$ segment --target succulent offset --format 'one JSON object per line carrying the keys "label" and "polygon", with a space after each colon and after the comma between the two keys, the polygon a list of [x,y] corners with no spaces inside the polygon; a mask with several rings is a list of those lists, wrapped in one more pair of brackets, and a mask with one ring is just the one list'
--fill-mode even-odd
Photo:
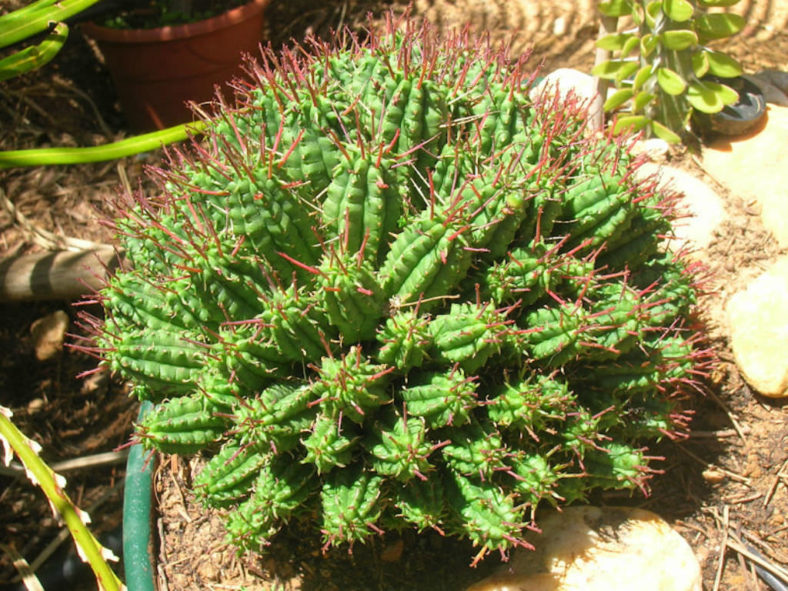
{"label": "succulent offset", "polygon": [[519,545],[538,505],[575,502],[596,488],[643,488],[650,472],[644,444],[685,426],[677,400],[707,358],[686,318],[696,294],[692,274],[661,242],[671,227],[671,200],[633,177],[636,163],[619,143],[583,136],[583,111],[571,101],[531,100],[524,64],[463,35],[441,38],[406,21],[361,40],[349,36],[332,47],[317,41],[309,51],[268,52],[238,87],[234,103],[220,102],[202,137],[154,172],[161,190],[154,196],[135,195],[116,221],[127,261],[100,293],[106,315],[97,339],[107,365],[135,383],[134,394],[158,404],[138,428],[137,437],[148,447],[175,453],[203,452],[211,459],[194,480],[195,493],[206,505],[227,508],[227,531],[243,549],[259,550],[289,520],[313,521],[328,545],[351,544],[395,527],[429,528],[471,539],[482,554]]}

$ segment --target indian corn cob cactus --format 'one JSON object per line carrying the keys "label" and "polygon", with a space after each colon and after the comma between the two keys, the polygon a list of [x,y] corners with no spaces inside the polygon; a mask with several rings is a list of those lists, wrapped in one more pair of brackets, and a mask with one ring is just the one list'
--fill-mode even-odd
{"label": "indian corn cob cactus", "polygon": [[267,52],[261,63],[249,63],[249,82],[237,82],[234,103],[219,99],[202,140],[170,153],[168,165],[153,171],[161,190],[154,196],[134,195],[115,222],[127,260],[99,294],[106,312],[96,342],[106,364],[134,383],[136,396],[159,403],[138,428],[137,438],[152,449],[186,454],[204,451],[211,459],[194,480],[195,493],[207,506],[228,507],[227,529],[241,548],[258,550],[289,520],[316,520],[327,546],[360,541],[383,530],[408,526],[469,538],[484,553],[518,546],[538,504],[572,503],[596,488],[643,488],[651,470],[643,443],[681,429],[686,418],[675,401],[706,359],[686,319],[696,293],[691,271],[660,245],[671,224],[670,199],[632,177],[637,164],[620,143],[583,136],[583,109],[559,98],[531,101],[524,63],[463,34],[441,38],[407,21],[388,25],[362,42],[351,34],[331,45],[315,41],[310,50]]}

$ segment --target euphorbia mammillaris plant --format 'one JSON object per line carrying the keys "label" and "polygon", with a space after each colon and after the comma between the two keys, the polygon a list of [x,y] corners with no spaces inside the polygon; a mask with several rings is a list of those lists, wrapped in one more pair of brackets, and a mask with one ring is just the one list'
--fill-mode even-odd
{"label": "euphorbia mammillaris plant", "polygon": [[351,544],[390,528],[413,527],[469,538],[485,552],[520,545],[537,505],[570,503],[598,488],[643,488],[651,471],[644,443],[686,427],[676,400],[707,358],[685,318],[694,300],[694,281],[683,261],[660,246],[670,228],[670,200],[634,178],[635,162],[618,143],[584,137],[582,110],[557,98],[531,101],[524,63],[462,35],[441,38],[404,20],[361,40],[349,34],[331,44],[316,41],[310,48],[266,54],[261,64],[249,63],[249,82],[238,82],[234,103],[219,102],[200,142],[171,154],[168,164],[153,171],[161,190],[153,196],[138,195],[121,206],[116,224],[127,262],[100,294],[107,318],[96,322],[98,348],[109,366],[134,382],[136,395],[159,405],[138,427],[137,437],[151,449],[186,454],[202,452],[211,458],[194,480],[195,493],[206,505],[228,508],[227,528],[241,548],[258,550],[289,520],[316,520],[327,545]]}
{"label": "euphorbia mammillaris plant", "polygon": [[596,43],[599,47],[615,52],[615,57],[594,67],[593,74],[613,80],[618,90],[605,101],[605,111],[615,110],[626,104],[615,124],[615,131],[641,130],[671,142],[678,142],[687,134],[693,112],[713,114],[738,101],[738,95],[733,89],[708,77],[729,78],[738,76],[743,72],[735,59],[707,45],[711,42],[735,34],[744,26],[744,20],[740,15],[718,12],[710,13],[708,9],[734,6],[739,0],[613,0],[600,3],[599,10],[606,17],[631,17],[635,28],[605,36]]}

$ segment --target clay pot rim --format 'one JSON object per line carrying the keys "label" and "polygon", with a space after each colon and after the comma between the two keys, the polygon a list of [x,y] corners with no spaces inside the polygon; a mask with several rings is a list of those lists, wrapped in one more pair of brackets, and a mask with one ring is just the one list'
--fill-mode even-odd
{"label": "clay pot rim", "polygon": [[201,35],[232,26],[263,10],[271,0],[251,0],[245,4],[213,17],[192,23],[148,29],[120,29],[105,27],[92,22],[83,23],[81,27],[84,33],[99,41],[123,43],[146,43],[168,41],[175,41]]}

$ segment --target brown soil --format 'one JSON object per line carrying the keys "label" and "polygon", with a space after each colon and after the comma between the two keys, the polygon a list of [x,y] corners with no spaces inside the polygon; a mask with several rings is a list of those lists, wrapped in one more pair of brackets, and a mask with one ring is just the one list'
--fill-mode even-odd
{"label": "brown soil", "polygon": [[[742,269],[760,267],[780,253],[750,205],[716,186],[727,202],[731,219],[720,228],[707,260],[712,274],[699,314],[709,327],[711,343],[720,360],[708,383],[708,393],[695,397],[693,436],[682,442],[665,441],[656,448],[665,475],[653,478],[651,496],[599,495],[593,502],[642,506],[668,519],[691,544],[701,562],[707,591],[714,589],[718,568],[722,568],[718,590],[767,590],[741,554],[724,546],[725,531],[739,535],[775,564],[788,567],[788,483],[785,476],[788,457],[788,405],[762,398],[750,390],[736,369],[720,323],[722,302],[742,284]],[[156,489],[161,508],[161,571],[167,574],[170,589],[271,589],[276,582],[280,589],[400,589],[458,590],[498,566],[494,556],[474,570],[467,566],[473,550],[464,543],[434,535],[388,535],[355,548],[352,556],[342,550],[323,555],[315,535],[294,529],[283,532],[264,557],[237,557],[223,541],[221,516],[193,505],[188,488],[193,466],[178,458],[164,458],[158,471]],[[37,362],[30,333],[32,321],[59,308],[76,317],[71,302],[0,304],[0,404],[13,409],[16,425],[43,446],[42,456],[50,462],[116,449],[128,440],[136,407],[123,386],[102,373],[84,382],[74,376],[96,366],[96,361],[68,348],[49,362]],[[64,51],[42,71],[0,85],[0,111],[6,124],[0,130],[0,149],[96,144],[127,136],[107,74],[95,53],[79,34],[73,34]],[[533,48],[532,62],[545,68],[570,67],[588,70],[593,60],[593,0],[415,0],[412,10],[444,28],[470,21],[474,30],[487,31],[496,42],[512,37],[514,53]],[[0,171],[0,199],[7,197],[35,227],[62,236],[110,244],[113,236],[95,221],[108,213],[110,200],[124,177],[133,185],[143,182],[142,165],[157,158],[152,154],[105,164]],[[0,475],[0,547],[0,586],[16,576],[8,546],[32,562],[60,529],[41,493],[23,478]],[[368,10],[378,17],[389,7],[402,12],[405,3],[393,0],[272,1],[267,35],[275,47],[309,33],[325,36],[332,27],[364,27]],[[788,6],[765,0],[744,0],[737,9],[748,17],[749,30],[725,46],[752,72],[765,67],[785,69],[788,59],[788,34],[782,32],[788,16]],[[92,512],[94,530],[101,534],[120,527],[122,464],[68,472],[68,493],[83,509],[100,502]],[[31,231],[0,206],[0,258],[44,249]],[[673,153],[671,163],[704,175],[687,153]]]}

